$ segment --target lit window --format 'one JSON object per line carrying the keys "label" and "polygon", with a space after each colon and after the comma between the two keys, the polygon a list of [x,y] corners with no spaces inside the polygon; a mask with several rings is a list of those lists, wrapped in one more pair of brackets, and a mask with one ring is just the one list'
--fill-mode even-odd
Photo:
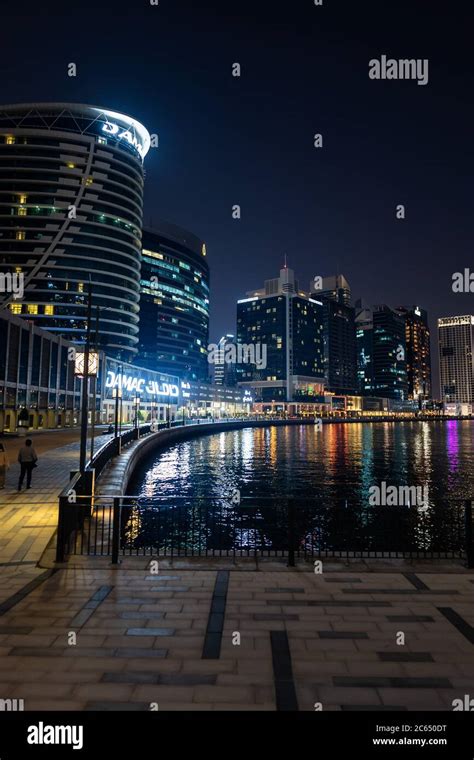
{"label": "lit window", "polygon": [[27,195],[25,194],[20,194],[19,197],[19,203],[21,204],[25,204],[27,201]]}
{"label": "lit window", "polygon": [[102,145],[106,145],[107,143],[107,139],[103,137],[99,136],[97,139],[97,142]]}
{"label": "lit window", "polygon": [[18,209],[18,215],[21,216],[25,216],[27,215],[27,211],[26,207],[22,206],[21,205]]}
{"label": "lit window", "polygon": [[25,240],[25,231],[20,230],[22,231],[16,231],[16,240],[21,241]]}
{"label": "lit window", "polygon": [[18,266],[14,268],[16,273],[21,273],[22,271],[22,267]]}
{"label": "lit window", "polygon": [[10,135],[9,135],[5,137],[5,142],[7,145],[11,145],[15,144],[15,137]]}
{"label": "lit window", "polygon": [[22,304],[20,303],[11,303],[10,305],[10,309],[13,314],[21,314],[22,310]]}
{"label": "lit window", "polygon": [[54,305],[52,304],[46,304],[44,308],[44,314],[47,315],[54,315]]}
{"label": "lit window", "polygon": [[67,163],[67,168],[73,169],[77,167],[76,166],[74,163],[70,162]]}
{"label": "lit window", "polygon": [[83,180],[83,183],[88,186],[92,185],[94,180],[93,179],[92,177],[88,177]]}
{"label": "lit window", "polygon": [[80,282],[78,284],[78,292],[83,293],[84,291],[84,283]]}
{"label": "lit window", "polygon": [[36,304],[28,304],[27,307],[27,313],[33,315],[38,314],[38,305]]}

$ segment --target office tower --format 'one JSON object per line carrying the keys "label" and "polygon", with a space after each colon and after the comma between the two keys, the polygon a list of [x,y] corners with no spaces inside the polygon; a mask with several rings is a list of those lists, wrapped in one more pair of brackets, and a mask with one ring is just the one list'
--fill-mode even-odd
{"label": "office tower", "polygon": [[236,347],[236,340],[233,334],[228,334],[220,338],[218,345],[218,360],[214,365],[214,385],[231,387],[236,384],[236,365],[235,361],[228,361],[230,348],[230,358],[232,358],[232,354]]}
{"label": "office tower", "polygon": [[349,283],[342,274],[323,278],[322,283],[313,281],[311,287],[315,297],[323,301],[324,313],[324,372],[327,390],[336,394],[354,395],[357,391],[357,357],[355,315],[355,309],[350,305],[351,299],[351,293]]}
{"label": "office tower", "polygon": [[95,331],[96,307],[100,307],[98,322],[101,347],[111,356],[124,360],[133,359],[138,351],[139,289],[143,193],[143,160],[150,146],[150,136],[143,126],[129,116],[93,106],[65,103],[35,103],[1,106],[0,114],[0,271],[19,274],[24,278],[24,296],[16,299],[11,294],[0,294],[0,306],[8,306],[13,313],[32,322],[37,326],[80,344],[85,342],[88,285],[90,279]]}
{"label": "office tower", "polygon": [[140,323],[138,364],[147,368],[179,376],[182,380],[207,380],[209,373],[207,354],[209,327],[209,269],[206,257],[206,247],[202,240],[184,229],[161,221],[154,230],[144,229],[143,234],[143,246],[141,268]]}
{"label": "office tower", "polygon": [[263,347],[265,354],[265,363],[241,363],[238,368],[239,382],[245,382],[260,390],[262,400],[273,400],[288,401],[322,391],[324,379],[323,306],[321,301],[298,289],[293,270],[283,267],[279,277],[266,281],[262,289],[249,292],[248,297],[239,301],[237,307],[237,343]]}
{"label": "office tower", "polygon": [[363,306],[360,300],[355,304],[356,348],[357,370],[357,387],[360,394],[369,396],[373,395],[373,320],[372,310],[370,308]]}
{"label": "office tower", "polygon": [[316,278],[312,281],[310,289],[318,298],[324,298],[347,306],[351,306],[351,288],[346,278],[342,274],[319,278]]}
{"label": "office tower", "polygon": [[418,306],[410,308],[400,307],[396,309],[397,313],[405,319],[406,356],[408,389],[408,399],[421,402],[432,398],[431,364],[430,333],[427,312]]}
{"label": "office tower", "polygon": [[438,328],[439,350],[441,397],[445,404],[451,403],[470,404],[474,402],[473,372],[474,340],[474,316],[469,315],[442,318],[438,320]]}
{"label": "office tower", "polygon": [[406,353],[405,320],[388,306],[384,305],[375,306],[371,309],[363,308],[360,302],[356,307],[356,330],[359,391],[365,395],[373,396],[404,401],[408,396],[408,387],[406,367]]}

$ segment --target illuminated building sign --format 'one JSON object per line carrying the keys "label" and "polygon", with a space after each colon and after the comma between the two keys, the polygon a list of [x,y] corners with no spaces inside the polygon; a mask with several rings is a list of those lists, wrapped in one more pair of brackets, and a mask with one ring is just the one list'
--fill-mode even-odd
{"label": "illuminated building sign", "polygon": [[161,383],[157,381],[144,379],[137,376],[116,373],[110,370],[107,374],[106,387],[112,389],[119,388],[127,391],[131,393],[134,392],[140,394],[145,393],[151,395],[164,396],[172,398],[179,398],[179,388],[177,385],[165,382]]}
{"label": "illuminated building sign", "polygon": [[181,390],[183,398],[190,398],[191,396],[191,392],[190,394],[191,387],[190,383],[186,382],[182,382],[181,385]]}
{"label": "illuminated building sign", "polygon": [[103,124],[102,131],[115,137],[118,139],[124,139],[137,150],[142,158],[143,160],[145,153],[144,146],[130,130],[123,129],[116,124],[108,121],[107,123]]}
{"label": "illuminated building sign", "polygon": [[421,311],[419,307],[416,307],[414,311],[417,316],[421,316]]}

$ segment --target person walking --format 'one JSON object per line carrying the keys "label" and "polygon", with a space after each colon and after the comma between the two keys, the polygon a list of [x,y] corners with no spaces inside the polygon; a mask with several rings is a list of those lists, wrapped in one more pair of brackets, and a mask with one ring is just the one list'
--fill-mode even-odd
{"label": "person walking", "polygon": [[9,467],[9,462],[4,443],[0,443],[0,489],[3,489],[5,487],[5,483],[6,473]]}
{"label": "person walking", "polygon": [[22,485],[26,473],[27,481],[27,489],[31,488],[32,469],[38,465],[36,463],[38,458],[31,439],[26,439],[24,444],[20,449],[18,455],[18,461],[21,467],[18,487],[18,491],[21,491]]}

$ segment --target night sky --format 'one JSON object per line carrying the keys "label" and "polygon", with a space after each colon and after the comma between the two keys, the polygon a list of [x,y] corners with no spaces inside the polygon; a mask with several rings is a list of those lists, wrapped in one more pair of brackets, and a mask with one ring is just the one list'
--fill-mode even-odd
{"label": "night sky", "polygon": [[[211,340],[235,329],[235,303],[246,291],[263,285],[263,280],[277,275],[286,254],[304,289],[314,276],[343,272],[351,284],[354,298],[362,296],[370,303],[420,305],[428,310],[434,335],[437,317],[474,312],[474,295],[452,293],[452,273],[473,266],[473,68],[471,59],[473,18],[468,2],[421,0],[323,0],[323,7],[314,7],[314,0],[233,0],[160,0],[156,8],[148,0],[40,3],[25,0],[3,7],[0,34],[1,102],[66,101],[88,103],[128,113],[159,136],[160,146],[146,156],[145,225],[162,218],[190,229],[206,241],[211,271]],[[429,84],[420,87],[415,81],[371,81],[368,76],[368,61],[384,54],[393,58],[429,58]],[[396,204],[406,205],[406,220],[396,220]],[[314,133],[323,133],[323,149],[313,148]],[[67,77],[67,63],[77,63],[78,77]],[[242,220],[232,220],[232,205],[242,206]],[[242,77],[232,77],[232,63],[241,63]]]}

